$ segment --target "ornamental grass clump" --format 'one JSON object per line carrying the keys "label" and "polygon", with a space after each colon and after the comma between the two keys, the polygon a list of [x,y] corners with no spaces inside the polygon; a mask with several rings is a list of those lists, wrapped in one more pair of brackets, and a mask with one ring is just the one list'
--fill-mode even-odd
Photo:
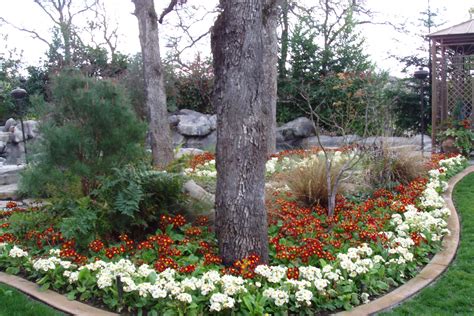
{"label": "ornamental grass clump", "polygon": [[399,184],[407,184],[419,177],[423,176],[426,172],[425,161],[421,155],[417,155],[407,150],[399,150],[395,151],[385,147],[380,148],[376,148],[368,155],[367,174],[368,182],[377,188],[384,187],[390,187]]}
{"label": "ornamental grass clump", "polygon": [[[301,161],[288,171],[283,174],[283,178],[292,193],[299,201],[308,206],[313,206],[317,204],[326,207],[329,200],[328,175],[326,163],[326,159],[331,159],[331,168],[329,168],[330,176],[330,185],[334,186],[337,176],[341,171],[344,166],[345,161],[340,151],[332,154],[326,158],[322,152],[316,155],[313,155]],[[346,190],[347,181],[341,181],[337,189],[337,194],[343,194]]]}

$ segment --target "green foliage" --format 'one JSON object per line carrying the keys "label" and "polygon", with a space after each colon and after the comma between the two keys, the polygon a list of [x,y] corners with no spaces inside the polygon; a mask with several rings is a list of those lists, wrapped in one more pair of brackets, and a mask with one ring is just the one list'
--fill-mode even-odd
{"label": "green foliage", "polygon": [[[145,126],[139,122],[129,107],[130,104],[119,87],[109,81],[88,78],[71,71],[66,71],[56,77],[53,89],[53,103],[45,106],[40,127],[42,135],[32,159],[32,167],[21,179],[22,187],[29,193],[36,195],[51,195],[54,188],[59,192],[63,192],[65,187],[75,187],[80,180],[81,192],[85,196],[97,187],[99,177],[110,174],[113,168],[119,167],[144,157],[144,150],[142,144],[145,138]],[[28,183],[38,185],[37,189],[28,192]],[[63,178],[59,177],[60,172],[67,176]],[[47,176],[48,169],[52,176]]]}
{"label": "green foliage", "polygon": [[440,141],[442,141],[450,137],[454,138],[454,144],[461,154],[465,156],[469,156],[473,147],[474,137],[474,133],[472,132],[470,120],[465,120],[461,121],[453,121],[446,125],[450,127],[439,134]]}
{"label": "green foliage", "polygon": [[[8,55],[0,53],[0,122],[3,122],[14,115],[14,103],[10,95],[10,92],[19,85],[19,74],[20,58],[16,56],[16,51],[10,51]],[[1,39],[6,41],[7,37],[0,35]]]}
{"label": "green foliage", "polygon": [[191,63],[184,65],[180,64],[176,65],[171,62],[165,63],[165,82],[167,95],[168,109],[172,111],[179,109],[191,109],[203,113],[215,113],[211,103],[211,99],[214,79],[211,60],[209,58],[202,60],[199,55]]}
{"label": "green foliage", "polygon": [[182,208],[185,201],[182,189],[184,178],[177,174],[173,174],[152,170],[142,167],[127,166],[119,169],[114,169],[112,175],[106,178],[101,179],[101,184],[99,188],[93,192],[93,197],[102,205],[107,213],[107,215],[114,224],[113,231],[117,233],[124,232],[131,234],[143,234],[143,231],[149,228],[154,230],[158,223],[160,215],[165,214],[174,213]]}
{"label": "green foliage", "polygon": [[[392,79],[391,83],[386,90],[387,97],[392,100],[392,106],[395,122],[396,134],[402,134],[406,132],[421,133],[422,121],[420,102],[420,93],[419,82],[415,82],[411,77],[410,79]],[[424,89],[424,108],[423,119],[426,127],[431,121],[431,110],[428,101],[427,89]]]}
{"label": "green foliage", "polygon": [[[367,55],[363,54],[362,47],[363,40],[355,29],[355,22],[351,9],[341,11],[340,20],[346,22],[342,25],[336,25],[339,31],[328,34],[328,22],[318,21],[312,16],[304,15],[300,18],[289,39],[290,57],[288,61],[289,68],[284,75],[280,74],[278,85],[279,102],[277,108],[277,121],[283,123],[301,116],[309,116],[316,113],[320,116],[322,128],[335,133],[334,125],[347,125],[355,132],[361,132],[361,128],[364,124],[365,107],[368,102],[375,103],[376,93],[368,93],[374,83],[379,89],[381,84],[386,78],[382,75],[375,75]],[[331,38],[330,44],[327,38]]]}
{"label": "green foliage", "polygon": [[146,120],[147,112],[145,102],[145,85],[143,73],[143,64],[141,54],[137,54],[130,57],[128,63],[127,68],[123,76],[119,77],[119,81],[125,88],[131,101],[132,108],[138,117],[142,120]]}
{"label": "green foliage", "polygon": [[23,212],[19,212],[13,213],[9,219],[10,224],[9,229],[10,232],[17,236],[23,237],[29,231],[35,230],[36,231],[43,231],[52,226],[56,225],[59,220],[59,215],[56,211],[52,211],[46,208],[38,210],[30,210]]}
{"label": "green foliage", "polygon": [[67,239],[74,239],[79,248],[85,249],[90,242],[99,236],[105,236],[106,233],[110,231],[113,222],[107,220],[102,216],[104,215],[88,196],[80,199],[70,202],[65,205],[67,207],[68,213],[61,221],[59,226],[62,233]]}

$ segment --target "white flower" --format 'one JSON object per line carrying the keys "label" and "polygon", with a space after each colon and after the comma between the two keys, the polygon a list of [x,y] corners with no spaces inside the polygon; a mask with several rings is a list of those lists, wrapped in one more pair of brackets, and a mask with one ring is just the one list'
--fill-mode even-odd
{"label": "white flower", "polygon": [[215,293],[211,296],[210,301],[210,311],[216,311],[218,312],[224,309],[233,308],[235,304],[235,300],[232,298],[222,293]]}
{"label": "white flower", "polygon": [[15,245],[9,252],[9,256],[13,258],[19,258],[28,256],[28,252],[25,251]]}
{"label": "white flower", "polygon": [[263,295],[269,298],[273,299],[276,306],[282,306],[289,303],[289,294],[286,292],[282,290],[270,288],[269,288],[265,290],[264,289]]}
{"label": "white flower", "polygon": [[295,297],[298,302],[301,302],[306,304],[307,306],[311,305],[311,301],[313,297],[313,295],[311,291],[304,289],[300,289],[295,293]]}
{"label": "white flower", "polygon": [[361,294],[361,297],[363,304],[366,304],[371,301],[369,299],[369,294],[364,292],[364,293]]}
{"label": "white flower", "polygon": [[192,302],[192,296],[190,294],[186,293],[179,293],[181,294],[177,295],[176,299],[182,302],[188,303],[188,304]]}

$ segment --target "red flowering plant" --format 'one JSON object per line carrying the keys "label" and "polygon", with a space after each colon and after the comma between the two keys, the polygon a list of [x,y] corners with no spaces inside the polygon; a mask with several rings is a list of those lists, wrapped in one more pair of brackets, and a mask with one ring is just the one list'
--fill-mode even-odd
{"label": "red flowering plant", "polygon": [[[43,286],[67,293],[69,297],[87,300],[93,297],[116,311],[127,310],[133,313],[155,311],[160,313],[173,312],[204,314],[232,310],[244,313],[314,313],[322,309],[348,308],[403,282],[418,271],[418,266],[427,261],[428,255],[436,250],[445,231],[446,210],[439,203],[438,190],[430,191],[432,187],[443,187],[446,177],[463,168],[465,161],[460,158],[435,156],[429,165],[430,171],[429,177],[419,178],[406,185],[399,185],[390,190],[378,189],[366,200],[357,201],[338,196],[334,216],[327,216],[327,210],[319,205],[307,206],[300,204],[291,191],[277,190],[267,200],[270,253],[270,265],[260,265],[260,258],[254,254],[236,261],[231,267],[224,267],[219,256],[215,235],[207,218],[198,217],[190,223],[183,215],[162,215],[159,219],[159,226],[154,233],[136,239],[122,233],[117,239],[96,239],[89,243],[87,251],[78,251],[75,240],[65,238],[56,227],[30,231],[22,235],[11,234],[8,215],[2,219],[0,231],[0,268],[27,275]],[[30,212],[11,205],[9,213]],[[123,289],[120,298],[117,288]]]}

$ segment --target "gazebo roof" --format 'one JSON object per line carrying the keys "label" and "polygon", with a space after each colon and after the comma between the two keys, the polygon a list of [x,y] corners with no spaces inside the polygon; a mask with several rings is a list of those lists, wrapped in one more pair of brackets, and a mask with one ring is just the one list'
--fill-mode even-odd
{"label": "gazebo roof", "polygon": [[474,19],[472,19],[467,21],[436,32],[432,33],[427,36],[431,37],[446,37],[463,35],[474,34]]}

